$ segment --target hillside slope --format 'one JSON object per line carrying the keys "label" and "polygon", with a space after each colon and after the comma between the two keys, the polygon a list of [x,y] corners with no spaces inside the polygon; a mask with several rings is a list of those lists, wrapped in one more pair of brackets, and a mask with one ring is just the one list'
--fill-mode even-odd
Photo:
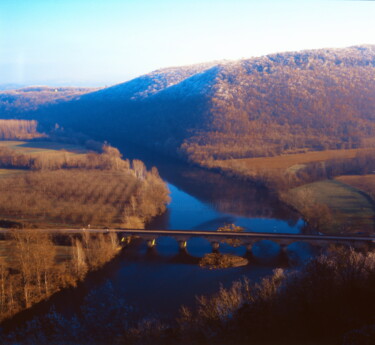
{"label": "hillside slope", "polygon": [[98,88],[72,87],[60,87],[36,86],[26,87],[18,89],[6,89],[6,85],[3,90],[0,87],[0,114],[4,117],[8,117],[15,114],[20,114],[31,111],[37,110],[40,106],[48,104],[54,104],[60,102],[68,101],[82,94],[95,91]]}
{"label": "hillside slope", "polygon": [[276,155],[285,152],[295,152],[302,148],[315,150],[375,146],[375,46],[359,46],[342,49],[326,49],[268,55],[263,57],[159,70],[125,83],[79,97],[79,99],[47,107],[28,115],[46,124],[59,124],[105,138],[120,138],[172,153],[177,152],[194,161]]}

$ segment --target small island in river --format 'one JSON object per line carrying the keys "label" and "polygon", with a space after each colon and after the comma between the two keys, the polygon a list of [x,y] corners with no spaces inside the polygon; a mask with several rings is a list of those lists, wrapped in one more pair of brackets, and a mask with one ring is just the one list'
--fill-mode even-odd
{"label": "small island in river", "polygon": [[248,260],[242,257],[230,254],[210,253],[211,254],[207,254],[200,260],[199,265],[202,267],[212,269],[220,269],[225,268],[245,266],[248,264]]}

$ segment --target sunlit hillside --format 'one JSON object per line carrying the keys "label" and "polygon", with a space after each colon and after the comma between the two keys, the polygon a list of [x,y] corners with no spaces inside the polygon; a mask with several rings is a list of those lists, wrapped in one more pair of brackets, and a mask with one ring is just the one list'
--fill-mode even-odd
{"label": "sunlit hillside", "polygon": [[56,123],[100,137],[121,138],[174,154],[178,153],[195,161],[277,155],[281,153],[295,153],[302,149],[315,150],[366,147],[375,146],[375,46],[358,46],[344,49],[325,49],[277,54],[256,58],[158,70],[125,83],[84,95],[78,99],[42,108],[31,115],[42,123],[52,125]]}

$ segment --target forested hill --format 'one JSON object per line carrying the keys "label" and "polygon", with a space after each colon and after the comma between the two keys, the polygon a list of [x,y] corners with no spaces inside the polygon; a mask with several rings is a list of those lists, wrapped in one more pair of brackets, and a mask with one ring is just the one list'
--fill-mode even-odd
{"label": "forested hill", "polygon": [[194,160],[275,155],[284,152],[294,152],[301,148],[324,149],[375,146],[375,46],[359,46],[342,49],[325,49],[275,54],[256,58],[158,70],[152,73],[115,86],[82,96],[77,100],[47,107],[28,115],[44,123],[56,123],[109,139],[119,137],[155,148],[174,153],[178,152]]}
{"label": "forested hill", "polygon": [[85,93],[96,91],[99,88],[75,87],[59,87],[37,86],[25,87],[13,90],[11,84],[8,89],[6,83],[1,90],[0,85],[0,116],[3,115],[22,114],[23,113],[37,110],[40,106],[48,104],[53,104],[70,100]]}

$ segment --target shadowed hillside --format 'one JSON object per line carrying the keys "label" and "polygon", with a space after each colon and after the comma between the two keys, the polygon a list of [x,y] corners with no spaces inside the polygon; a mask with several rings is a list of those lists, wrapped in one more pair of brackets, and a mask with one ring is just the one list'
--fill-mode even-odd
{"label": "shadowed hillside", "polygon": [[82,96],[76,100],[42,108],[30,116],[51,127],[56,123],[103,138],[128,140],[156,149],[174,154],[178,153],[196,162],[220,159],[266,156],[297,152],[302,149],[314,150],[352,148],[375,146],[375,46],[360,46],[342,49],[325,49],[277,54],[231,62],[227,61],[209,64],[163,69],[115,86]]}

